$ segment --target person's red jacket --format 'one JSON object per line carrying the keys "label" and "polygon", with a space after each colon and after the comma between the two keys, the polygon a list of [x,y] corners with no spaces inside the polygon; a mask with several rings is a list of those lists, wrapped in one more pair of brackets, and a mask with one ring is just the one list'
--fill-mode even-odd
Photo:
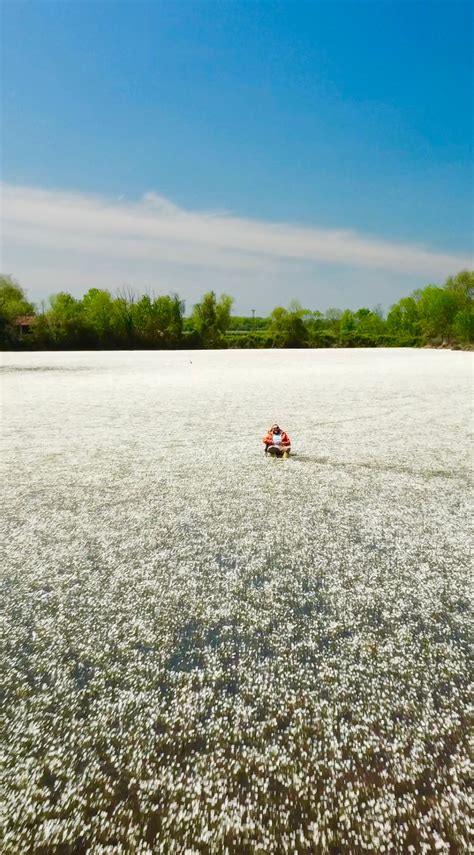
{"label": "person's red jacket", "polygon": [[[291,445],[290,439],[288,435],[284,430],[280,430],[281,442],[281,446],[287,447]],[[263,443],[266,445],[273,445],[273,432],[271,427],[263,439]]]}

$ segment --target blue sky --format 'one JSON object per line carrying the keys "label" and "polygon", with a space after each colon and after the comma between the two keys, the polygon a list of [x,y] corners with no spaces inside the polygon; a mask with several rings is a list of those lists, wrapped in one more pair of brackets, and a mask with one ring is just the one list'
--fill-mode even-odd
{"label": "blue sky", "polygon": [[190,306],[209,287],[235,295],[237,311],[266,311],[295,297],[312,308],[389,304],[427,281],[439,282],[468,262],[472,252],[472,4],[460,2],[363,2],[215,2],[180,0],[161,2],[20,2],[3,3],[2,178],[5,185],[3,270],[16,276],[36,300],[62,288],[80,294],[93,285],[115,289],[127,283],[161,293],[176,289]]}

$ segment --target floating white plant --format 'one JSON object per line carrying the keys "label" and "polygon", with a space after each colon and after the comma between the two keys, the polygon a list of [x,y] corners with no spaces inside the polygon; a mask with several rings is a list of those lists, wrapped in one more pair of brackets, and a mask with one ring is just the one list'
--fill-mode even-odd
{"label": "floating white plant", "polygon": [[[468,849],[467,743],[469,565],[467,493],[470,355],[461,352],[341,351],[194,353],[149,353],[4,355],[3,390],[7,480],[2,523],[8,551],[4,580],[7,737],[5,744],[4,852],[73,851],[104,853],[363,852],[462,852]],[[287,461],[265,460],[260,437],[276,417],[290,434],[295,455]]]}

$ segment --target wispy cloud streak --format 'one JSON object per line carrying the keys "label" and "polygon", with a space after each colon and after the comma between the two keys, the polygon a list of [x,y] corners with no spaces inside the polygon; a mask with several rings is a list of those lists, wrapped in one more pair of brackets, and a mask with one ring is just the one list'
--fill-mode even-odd
{"label": "wispy cloud streak", "polygon": [[235,271],[241,269],[263,270],[273,267],[281,261],[318,262],[404,274],[416,274],[439,279],[470,264],[470,258],[441,252],[424,247],[378,239],[349,230],[331,230],[249,219],[220,212],[195,212],[182,209],[154,193],[148,193],[138,202],[108,199],[92,195],[9,185],[3,185],[3,237],[6,247],[10,241],[18,248],[78,253],[121,261],[137,259]]}

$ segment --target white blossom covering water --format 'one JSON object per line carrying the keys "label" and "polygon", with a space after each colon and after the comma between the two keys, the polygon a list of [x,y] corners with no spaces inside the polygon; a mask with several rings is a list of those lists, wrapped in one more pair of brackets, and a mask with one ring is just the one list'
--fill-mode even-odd
{"label": "white blossom covering water", "polygon": [[[467,714],[469,615],[468,494],[471,355],[457,351],[319,351],[3,354],[2,383],[6,481],[2,524],[6,547],[3,581],[6,719],[3,853],[247,853],[468,852],[469,843]],[[295,453],[288,461],[265,459],[260,438],[275,419],[290,433]]]}

